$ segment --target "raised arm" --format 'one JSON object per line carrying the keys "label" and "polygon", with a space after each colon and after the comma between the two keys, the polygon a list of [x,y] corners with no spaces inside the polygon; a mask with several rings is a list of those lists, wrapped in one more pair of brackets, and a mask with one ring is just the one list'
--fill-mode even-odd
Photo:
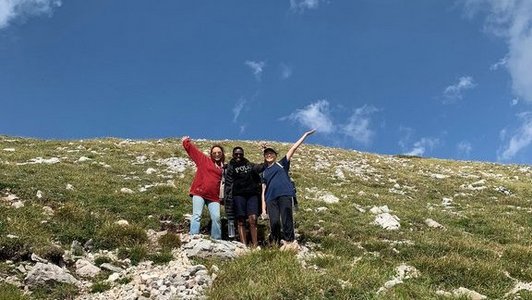
{"label": "raised arm", "polygon": [[304,133],[299,140],[295,142],[291,148],[289,150],[286,155],[287,160],[290,160],[293,155],[298,148],[304,141],[307,137],[308,136],[312,134],[317,130],[313,129]]}
{"label": "raised arm", "polygon": [[189,136],[185,136],[183,137],[182,138],[182,143],[183,147],[189,156],[196,164],[197,165],[203,160],[209,160],[209,157],[202,153],[192,142]]}

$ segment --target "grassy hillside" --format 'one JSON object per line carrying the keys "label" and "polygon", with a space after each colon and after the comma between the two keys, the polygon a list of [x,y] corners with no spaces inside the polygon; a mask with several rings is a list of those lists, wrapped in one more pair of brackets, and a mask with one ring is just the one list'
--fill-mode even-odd
{"label": "grassy hillside", "polygon": [[[300,210],[295,214],[298,239],[304,250],[297,254],[273,249],[255,251],[231,262],[207,261],[201,263],[218,265],[221,270],[208,295],[212,299],[286,298],[375,299],[445,299],[444,293],[463,287],[492,298],[512,298],[532,299],[532,292],[524,289],[510,293],[517,283],[532,284],[532,167],[377,155],[303,144],[293,158],[292,175],[297,184]],[[0,136],[0,269],[0,277],[19,275],[12,265],[27,259],[32,252],[49,258],[62,249],[69,249],[74,239],[82,244],[92,239],[95,249],[122,249],[121,253],[136,260],[155,259],[144,231],[170,228],[187,230],[183,215],[192,212],[188,191],[195,170],[178,140],[138,141],[107,139],[76,141],[46,141]],[[249,159],[257,162],[261,160],[258,142],[220,141],[227,151],[238,144],[244,148]],[[400,226],[397,230],[387,230],[374,223],[376,216],[386,211],[397,218]],[[403,264],[417,270],[395,285],[386,283],[398,276],[396,269]],[[0,299],[23,297],[15,287],[0,283]],[[201,149],[209,150],[212,141],[196,142]],[[290,145],[272,143],[282,154]],[[114,223],[122,219],[133,225],[125,228]],[[439,228],[428,227],[428,218],[443,226]]]}

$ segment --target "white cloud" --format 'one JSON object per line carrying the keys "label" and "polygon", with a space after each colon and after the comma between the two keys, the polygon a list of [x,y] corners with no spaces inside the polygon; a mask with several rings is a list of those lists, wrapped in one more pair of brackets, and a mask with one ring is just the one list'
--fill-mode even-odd
{"label": "white cloud", "polygon": [[512,98],[511,105],[512,106],[514,106],[518,104],[519,102],[519,98],[514,98],[513,100]]}
{"label": "white cloud", "polygon": [[363,107],[356,109],[349,119],[348,123],[339,127],[343,134],[360,143],[366,145],[370,143],[375,133],[370,127],[371,121],[371,115],[379,110],[372,106],[363,106]]}
{"label": "white cloud", "polygon": [[458,143],[456,147],[459,153],[467,157],[468,156],[469,156],[472,150],[472,146],[470,142],[466,141],[460,141],[462,142]]}
{"label": "white cloud", "polygon": [[0,0],[0,30],[9,26],[10,22],[17,18],[25,18],[38,15],[50,15],[55,7],[60,7],[62,3],[60,0]]}
{"label": "white cloud", "polygon": [[407,155],[418,156],[423,156],[427,150],[431,150],[436,146],[437,146],[440,142],[438,138],[423,138],[418,141],[414,143],[413,148],[408,152],[403,154]]}
{"label": "white cloud", "polygon": [[317,9],[319,6],[320,2],[322,2],[322,0],[290,0],[290,9],[294,11],[297,11],[302,12],[306,10]]}
{"label": "white cloud", "polygon": [[318,100],[317,102],[309,104],[309,105],[301,109],[298,109],[293,113],[286,117],[281,118],[281,120],[286,120],[286,119],[297,122],[303,126],[310,129],[315,129],[319,132],[328,134],[333,132],[335,128],[332,120],[330,115],[329,104],[328,100]]}
{"label": "white cloud", "polygon": [[509,57],[505,56],[496,63],[490,66],[490,70],[494,71],[500,69],[498,68],[502,67],[506,66],[508,58]]}
{"label": "white cloud", "polygon": [[514,95],[525,101],[532,103],[532,1],[528,0],[464,0],[466,11],[470,16],[483,9],[487,9],[489,11],[486,21],[486,30],[489,32],[505,39],[509,49],[507,57],[506,67],[509,72],[512,79],[512,87]]}
{"label": "white cloud", "polygon": [[474,82],[473,78],[470,76],[462,76],[464,77],[460,77],[458,83],[449,86],[445,88],[444,93],[443,93],[446,100],[444,103],[451,103],[457,100],[459,100],[463,98],[463,91],[474,88],[476,85]]}
{"label": "white cloud", "polygon": [[[518,115],[522,122],[520,127],[516,130],[507,143],[502,149],[498,155],[498,160],[509,160],[515,157],[517,153],[530,146],[532,142],[532,112],[526,112]],[[507,132],[504,128],[501,132],[501,138],[505,139]]]}
{"label": "white cloud", "polygon": [[232,110],[233,114],[233,121],[235,124],[242,110],[246,104],[247,102],[247,100],[243,98],[240,98],[235,105]]}
{"label": "white cloud", "polygon": [[243,134],[244,133],[246,129],[246,125],[241,125],[240,128],[240,134]]}
{"label": "white cloud", "polygon": [[246,65],[251,68],[256,79],[259,81],[261,80],[261,75],[266,64],[262,61],[257,62],[255,61],[245,61],[245,65]]}
{"label": "white cloud", "polygon": [[281,69],[281,79],[287,79],[291,77],[293,72],[292,67],[289,66],[283,63],[280,65]]}

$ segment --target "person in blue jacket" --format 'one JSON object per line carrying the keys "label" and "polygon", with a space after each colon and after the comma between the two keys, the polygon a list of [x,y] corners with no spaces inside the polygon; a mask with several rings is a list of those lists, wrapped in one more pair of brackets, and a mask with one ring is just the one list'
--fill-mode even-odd
{"label": "person in blue jacket", "polygon": [[[293,198],[295,195],[294,186],[288,174],[290,167],[290,160],[295,152],[308,136],[314,133],[316,130],[311,130],[304,133],[298,141],[294,143],[285,156],[281,160],[277,161],[278,152],[274,149],[269,147],[263,150],[266,167],[263,172],[262,179],[262,200],[263,206],[262,216],[268,215],[270,221],[271,241],[276,244],[281,243],[281,238],[286,242],[293,242],[295,239],[293,219]],[[281,225],[282,227],[282,238],[281,235]]]}

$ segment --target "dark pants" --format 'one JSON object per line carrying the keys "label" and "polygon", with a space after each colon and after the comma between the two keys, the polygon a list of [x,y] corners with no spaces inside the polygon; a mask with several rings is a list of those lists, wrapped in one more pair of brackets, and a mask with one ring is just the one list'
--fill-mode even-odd
{"label": "dark pants", "polygon": [[283,234],[282,239],[289,242],[293,241],[295,239],[294,232],[293,216],[292,203],[292,197],[282,196],[266,202],[267,210],[270,222],[271,238],[273,243],[279,243],[281,239],[281,225]]}

